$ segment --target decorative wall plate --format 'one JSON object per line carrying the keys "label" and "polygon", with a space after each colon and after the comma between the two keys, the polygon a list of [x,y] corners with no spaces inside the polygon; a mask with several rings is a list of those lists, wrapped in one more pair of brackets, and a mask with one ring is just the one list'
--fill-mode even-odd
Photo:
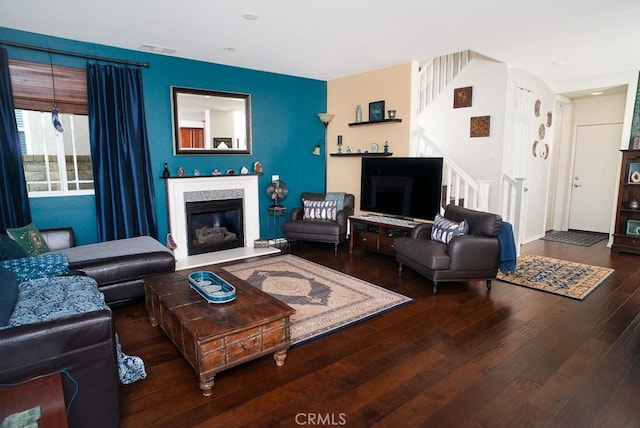
{"label": "decorative wall plate", "polygon": [[540,112],[541,102],[540,100],[536,100],[534,106],[534,113],[535,117],[539,117],[540,116]]}
{"label": "decorative wall plate", "polygon": [[541,141],[542,140],[543,140],[545,136],[546,131],[545,129],[545,125],[543,124],[542,123],[539,127],[539,131],[538,135]]}
{"label": "decorative wall plate", "polygon": [[547,112],[547,118],[546,125],[547,127],[551,127],[552,123],[552,112],[548,111],[550,112]]}

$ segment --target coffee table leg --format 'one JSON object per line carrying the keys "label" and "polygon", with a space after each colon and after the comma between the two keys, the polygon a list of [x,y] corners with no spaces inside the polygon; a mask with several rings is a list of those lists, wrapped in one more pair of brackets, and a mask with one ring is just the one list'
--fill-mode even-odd
{"label": "coffee table leg", "polygon": [[287,349],[283,349],[285,350],[280,350],[275,352],[273,357],[275,361],[277,366],[280,367],[284,365],[287,354]]}
{"label": "coffee table leg", "polygon": [[215,383],[214,380],[215,374],[205,378],[200,378],[199,383],[199,388],[201,389],[203,396],[207,396],[207,397],[212,395],[212,389]]}

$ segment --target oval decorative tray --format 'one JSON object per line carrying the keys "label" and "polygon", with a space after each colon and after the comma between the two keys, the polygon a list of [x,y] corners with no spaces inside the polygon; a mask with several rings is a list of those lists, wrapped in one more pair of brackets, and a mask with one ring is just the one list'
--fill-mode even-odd
{"label": "oval decorative tray", "polygon": [[236,298],[236,288],[219,276],[209,271],[198,271],[189,275],[189,285],[205,299],[210,303],[226,303],[232,301]]}

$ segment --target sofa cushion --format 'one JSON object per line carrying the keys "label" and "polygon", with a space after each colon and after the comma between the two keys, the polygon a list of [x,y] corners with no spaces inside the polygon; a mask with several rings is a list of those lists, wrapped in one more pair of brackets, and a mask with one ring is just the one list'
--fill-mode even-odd
{"label": "sofa cushion", "polygon": [[19,282],[40,278],[46,278],[65,274],[69,272],[69,265],[65,254],[53,253],[36,256],[10,260],[0,261],[0,267],[4,268],[12,272]]}
{"label": "sofa cushion", "polygon": [[453,237],[467,234],[470,229],[466,220],[462,220],[461,222],[457,222],[444,218],[440,214],[436,214],[431,231],[431,239],[448,244]]}
{"label": "sofa cushion", "polygon": [[394,239],[394,248],[397,254],[401,254],[403,258],[407,258],[417,264],[428,268],[432,270],[444,270],[449,269],[450,263],[450,258],[447,252],[447,246],[440,241],[425,239],[415,239],[408,237]]}
{"label": "sofa cushion", "polygon": [[334,200],[317,201],[307,200],[303,200],[304,214],[304,219],[317,220],[331,220],[335,221],[337,217],[337,205],[338,201],[334,199]]}
{"label": "sofa cushion", "polygon": [[24,250],[28,256],[35,256],[49,251],[49,249],[46,242],[36,227],[31,223],[23,227],[17,228],[7,228],[7,234],[19,244]]}
{"label": "sofa cushion", "polygon": [[0,235],[0,261],[5,260],[28,257],[23,248],[15,241],[8,236]]}
{"label": "sofa cushion", "polygon": [[0,267],[0,326],[6,326],[15,306],[18,296],[18,282],[15,276],[8,270]]}

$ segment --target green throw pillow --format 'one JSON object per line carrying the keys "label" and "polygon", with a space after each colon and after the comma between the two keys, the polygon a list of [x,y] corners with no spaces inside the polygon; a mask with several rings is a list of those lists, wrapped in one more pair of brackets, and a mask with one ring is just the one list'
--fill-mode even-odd
{"label": "green throw pillow", "polygon": [[28,256],[35,256],[49,251],[48,245],[37,228],[32,224],[19,228],[7,228],[7,234],[23,248]]}

